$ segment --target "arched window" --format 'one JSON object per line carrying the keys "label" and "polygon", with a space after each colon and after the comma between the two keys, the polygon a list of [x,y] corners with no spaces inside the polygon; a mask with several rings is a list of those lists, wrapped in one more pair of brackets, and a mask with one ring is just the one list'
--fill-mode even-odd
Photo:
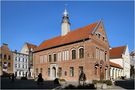
{"label": "arched window", "polygon": [[79,51],[79,58],[84,58],[84,48],[80,48]]}
{"label": "arched window", "polygon": [[72,50],[72,59],[76,59],[76,50]]}
{"label": "arched window", "polygon": [[105,51],[105,55],[104,56],[106,62],[107,60],[107,51]]}
{"label": "arched window", "polygon": [[49,62],[53,61],[52,60],[52,58],[50,54],[49,56]]}
{"label": "arched window", "polygon": [[57,56],[58,55],[54,54],[54,62],[58,61],[57,60]]}

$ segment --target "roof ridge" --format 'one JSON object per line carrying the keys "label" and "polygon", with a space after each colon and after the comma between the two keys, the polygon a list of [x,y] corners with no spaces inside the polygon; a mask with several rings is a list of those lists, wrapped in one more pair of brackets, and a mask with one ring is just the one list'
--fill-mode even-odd
{"label": "roof ridge", "polygon": [[26,42],[26,44],[28,44],[36,46],[38,46],[32,43]]}
{"label": "roof ridge", "polygon": [[99,22],[94,22],[92,23],[87,25],[74,29],[69,32],[69,33],[74,31],[78,31],[76,30],[81,29],[87,27],[96,23],[97,23]]}
{"label": "roof ridge", "polygon": [[111,49],[115,48],[126,47],[126,45],[122,45],[120,46],[112,47]]}
{"label": "roof ridge", "polygon": [[[92,23],[87,25],[76,29],[70,30],[71,31],[67,33],[67,34],[63,36],[59,35],[60,36],[56,36],[52,38],[42,41],[41,44],[44,42],[54,39],[60,37],[64,37],[71,33],[79,30],[89,26],[94,24],[98,22],[94,22]],[[39,44],[39,46],[40,46],[40,45]]]}
{"label": "roof ridge", "polygon": [[121,68],[123,67],[119,64],[115,63],[111,61],[108,61],[111,63],[117,65]]}
{"label": "roof ridge", "polygon": [[95,22],[88,25],[84,26],[83,27],[72,30],[67,34],[63,36],[60,35],[49,39],[45,40],[39,45],[35,51],[38,51],[46,48],[50,48],[55,46],[62,45],[64,44],[73,42],[84,39],[89,38],[90,32],[91,34],[94,29],[92,28],[95,28],[97,26],[97,22]]}

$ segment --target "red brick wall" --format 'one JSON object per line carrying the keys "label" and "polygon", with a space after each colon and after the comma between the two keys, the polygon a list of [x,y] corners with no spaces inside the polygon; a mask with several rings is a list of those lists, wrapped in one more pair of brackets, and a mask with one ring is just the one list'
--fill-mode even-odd
{"label": "red brick wall", "polygon": [[[2,62],[2,69],[3,71],[3,66],[4,62],[9,63],[10,63],[10,68],[8,65],[7,69],[7,73],[13,73],[13,57],[12,53],[8,47],[8,45],[2,45],[2,47],[0,49],[0,54],[2,54],[1,60]],[[8,56],[7,57],[7,59],[4,59],[4,55]],[[10,61],[8,58],[10,55]]]}
{"label": "red brick wall", "polygon": [[[42,51],[34,53],[33,57],[34,59],[34,73],[36,68],[38,68],[40,71],[40,68],[43,68],[43,78],[45,79],[49,79],[48,74],[48,68],[50,67],[50,63],[49,62],[47,63],[39,63],[40,57],[38,56],[43,55],[48,55],[54,53],[56,53],[60,51],[66,50],[70,51],[69,54],[70,52],[70,59],[66,61],[54,62],[60,67],[62,67],[62,77],[60,78],[63,78],[69,81],[77,81],[79,77],[79,66],[83,66],[84,70],[84,72],[86,75],[87,80],[101,79],[100,78],[100,68],[98,68],[98,75],[95,75],[95,64],[96,62],[100,63],[100,60],[98,60],[94,57],[97,57],[95,56],[96,52],[96,47],[100,48],[106,51],[107,51],[108,61],[109,59],[109,49],[108,40],[104,41],[101,39],[100,39],[94,34],[92,37],[90,34],[90,39],[86,41],[81,42],[68,45],[55,48]],[[71,55],[71,51],[74,47],[78,52],[78,48],[80,47],[83,46],[84,48],[84,57],[83,59],[79,59],[77,55],[76,57],[78,58],[75,60],[71,60]],[[98,27],[97,32],[99,32],[107,38],[105,33],[104,30],[103,26],[102,24]],[[70,67],[74,67],[74,77],[71,77],[70,74]],[[106,63],[105,60],[103,66],[102,70],[104,75],[105,75],[105,69]],[[67,76],[64,75],[64,71],[67,71]],[[76,54],[78,55],[77,51]]]}

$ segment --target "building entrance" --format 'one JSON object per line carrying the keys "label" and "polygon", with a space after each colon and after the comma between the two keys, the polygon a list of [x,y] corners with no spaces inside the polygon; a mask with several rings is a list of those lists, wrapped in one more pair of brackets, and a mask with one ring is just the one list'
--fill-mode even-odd
{"label": "building entrance", "polygon": [[50,79],[53,80],[58,77],[57,74],[58,69],[57,71],[58,68],[58,65],[56,64],[51,64],[50,67]]}
{"label": "building entrance", "polygon": [[54,66],[52,69],[52,74],[53,78],[56,78],[56,68]]}

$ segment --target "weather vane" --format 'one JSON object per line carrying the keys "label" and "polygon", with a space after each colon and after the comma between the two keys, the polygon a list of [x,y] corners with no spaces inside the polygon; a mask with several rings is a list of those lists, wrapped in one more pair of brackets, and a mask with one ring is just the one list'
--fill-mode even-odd
{"label": "weather vane", "polygon": [[65,10],[67,8],[68,4],[64,4],[65,6]]}

